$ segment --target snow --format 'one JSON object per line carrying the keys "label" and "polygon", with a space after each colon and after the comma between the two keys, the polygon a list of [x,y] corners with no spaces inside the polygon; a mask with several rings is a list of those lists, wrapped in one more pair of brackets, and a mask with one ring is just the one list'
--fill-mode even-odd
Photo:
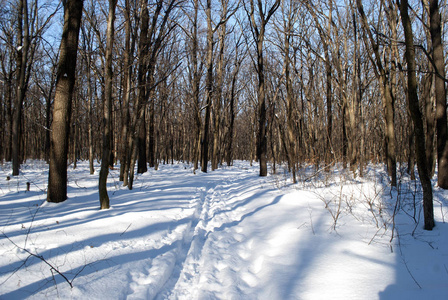
{"label": "snow", "polygon": [[[118,182],[118,170],[112,170],[108,180],[111,209],[100,211],[97,188],[98,174],[89,175],[87,162],[80,162],[75,170],[69,167],[68,201],[57,204],[45,202],[48,166],[40,161],[29,161],[22,168],[22,174],[7,181],[11,165],[4,164],[0,176],[0,299],[321,299],[448,299],[448,192],[434,187],[434,209],[437,226],[431,231],[424,231],[421,207],[421,192],[418,185],[401,173],[399,189],[390,189],[385,172],[381,166],[370,166],[364,178],[354,178],[349,172],[335,168],[331,173],[320,172],[315,176],[313,167],[304,167],[299,173],[299,184],[292,184],[286,171],[281,168],[279,174],[259,178],[257,165],[251,166],[246,162],[235,162],[235,166],[221,168],[212,172],[194,174],[189,164],[161,165],[158,171],[152,170],[136,178],[132,192]],[[26,192],[26,182],[31,182],[31,191]]]}

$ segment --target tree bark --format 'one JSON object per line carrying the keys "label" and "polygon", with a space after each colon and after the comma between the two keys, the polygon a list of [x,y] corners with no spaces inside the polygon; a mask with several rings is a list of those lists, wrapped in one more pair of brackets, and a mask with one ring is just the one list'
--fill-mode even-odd
{"label": "tree bark", "polygon": [[[290,40],[292,37],[293,24],[292,15],[291,17],[292,12],[290,10],[289,14],[287,24],[285,23],[284,43],[285,67],[285,75],[286,97],[287,131],[287,139],[288,141],[287,150],[289,165],[289,169],[291,170],[293,183],[297,183],[296,172],[296,147],[294,129],[294,120],[293,116],[294,112],[294,105],[291,75],[290,68],[291,61],[290,60]],[[331,77],[331,71],[330,74]]]}
{"label": "tree bark", "polygon": [[361,18],[361,22],[363,30],[363,35],[364,43],[369,52],[369,58],[371,61],[374,68],[376,78],[380,81],[380,87],[382,96],[385,115],[385,120],[386,126],[385,130],[386,136],[386,158],[389,176],[391,177],[391,186],[397,186],[396,161],[395,132],[394,127],[394,110],[395,96],[391,88],[388,74],[383,65],[379,51],[379,46],[375,41],[369,27],[361,0],[357,0],[357,5]]}
{"label": "tree bark", "polygon": [[138,144],[137,142],[138,151],[137,174],[142,174],[146,172],[147,172],[147,153],[146,136],[147,132],[146,127],[146,106],[144,106],[143,108],[142,106],[143,112],[143,116],[140,124],[140,128],[138,130]]}
{"label": "tree bark", "polygon": [[226,154],[226,158],[227,166],[231,166],[233,158],[233,142],[234,138],[235,116],[235,107],[237,100],[236,89],[237,79],[240,68],[242,61],[239,55],[239,40],[236,44],[235,53],[235,58],[234,69],[232,75],[232,79],[230,91],[229,117],[228,140]]}
{"label": "tree bark", "polygon": [[207,66],[206,89],[206,109],[204,126],[203,131],[203,135],[201,145],[201,172],[207,172],[209,140],[209,134],[210,120],[213,89],[213,36],[214,32],[212,27],[211,12],[211,0],[207,0],[206,14],[207,16],[207,55],[206,62]]}
{"label": "tree bark", "polygon": [[438,175],[438,186],[444,189],[448,189],[448,145],[447,141],[448,135],[447,125],[446,98],[445,71],[445,62],[443,49],[441,23],[441,16],[439,10],[438,0],[430,0],[430,31],[433,50],[433,56],[435,71],[435,84],[436,108],[437,147]]}
{"label": "tree bark", "polygon": [[[258,77],[258,89],[257,93],[258,97],[258,121],[257,144],[257,156],[260,166],[259,176],[267,176],[267,129],[266,106],[265,75],[264,70],[263,48],[266,26],[272,16],[278,8],[280,4],[280,0],[276,0],[269,10],[265,11],[263,7],[263,0],[257,0],[258,18],[255,15],[255,5],[254,0],[249,0],[250,5],[249,10],[245,7],[249,20],[257,52],[256,66],[256,70]],[[256,23],[258,19],[259,24]]]}
{"label": "tree bark", "polygon": [[22,118],[23,102],[25,98],[27,87],[26,79],[28,55],[30,44],[28,17],[28,5],[26,0],[21,0],[19,4],[18,15],[18,40],[19,44],[17,50],[17,70],[16,72],[17,76],[16,80],[17,84],[17,89],[15,105],[14,116],[12,123],[12,176],[18,176],[21,161],[20,156],[21,127],[22,123]]}
{"label": "tree bark", "polygon": [[107,179],[111,162],[111,146],[112,124],[112,92],[113,74],[112,61],[114,38],[114,32],[115,10],[117,0],[109,0],[109,10],[107,23],[106,44],[106,62],[105,93],[103,109],[103,147],[101,165],[99,177],[99,191],[100,209],[107,209],[110,207],[109,198],[107,191]]}
{"label": "tree bark", "polygon": [[61,202],[67,200],[67,166],[68,140],[72,100],[75,83],[76,67],[79,32],[82,14],[83,0],[66,0],[64,7],[64,23],[60,49],[57,78],[53,117],[50,152],[49,179],[47,197],[47,202]]}
{"label": "tree bark", "polygon": [[413,38],[412,25],[408,13],[408,7],[409,5],[407,0],[400,0],[400,6],[401,18],[405,36],[405,41],[406,49],[405,56],[408,68],[407,76],[408,78],[408,104],[414,125],[416,144],[415,142],[417,163],[420,181],[422,185],[423,191],[424,228],[426,230],[431,230],[435,226],[433,210],[433,200],[432,187],[429,175],[425,147],[425,138],[423,124],[422,114],[419,107],[419,101],[417,91],[417,87],[415,55],[414,36]]}
{"label": "tree bark", "polygon": [[200,72],[198,68],[198,15],[199,5],[198,0],[194,0],[194,14],[193,21],[192,44],[192,64],[193,72],[192,85],[192,89],[194,113],[194,119],[195,129],[193,151],[193,157],[194,171],[198,169],[198,165],[201,147],[201,128],[202,122],[201,118],[200,95],[200,82],[201,76]]}
{"label": "tree bark", "polygon": [[[220,154],[220,148],[221,119],[222,95],[224,80],[224,58],[226,31],[226,21],[220,25],[218,38],[219,44],[219,53],[218,57],[216,74],[217,78],[216,89],[216,93],[214,94],[214,98],[215,102],[213,107],[215,112],[213,114],[214,118],[213,144],[212,161],[212,170],[216,170],[218,167],[218,162]],[[225,19],[227,14],[227,2],[222,0],[222,14],[221,19]]]}

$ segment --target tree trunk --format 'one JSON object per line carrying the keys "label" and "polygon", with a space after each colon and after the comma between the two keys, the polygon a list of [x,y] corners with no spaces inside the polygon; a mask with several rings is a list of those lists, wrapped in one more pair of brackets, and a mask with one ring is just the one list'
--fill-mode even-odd
{"label": "tree trunk", "polygon": [[206,110],[201,149],[201,172],[207,172],[208,157],[209,139],[209,131],[211,110],[211,106],[213,91],[213,34],[214,34],[212,26],[211,11],[211,0],[207,0],[206,15],[207,13],[207,61],[206,94]]}
{"label": "tree trunk", "polygon": [[45,160],[48,164],[49,162],[50,142],[51,130],[50,132],[51,120],[50,122],[51,116],[51,101],[53,84],[52,83],[52,87],[49,93],[48,97],[46,97],[46,105],[45,114],[46,118],[45,125],[46,128],[45,133],[45,144],[44,148],[45,154]]}
{"label": "tree trunk", "polygon": [[430,31],[433,50],[433,55],[435,70],[435,84],[436,108],[437,147],[438,175],[438,186],[444,189],[448,189],[448,148],[447,137],[448,139],[447,126],[446,99],[446,86],[444,81],[445,75],[445,62],[443,49],[441,23],[441,16],[439,10],[438,0],[430,0]]}
{"label": "tree trunk", "polygon": [[434,97],[432,96],[433,78],[433,73],[423,74],[421,81],[423,105],[424,107],[423,114],[426,125],[426,156],[428,160],[428,165],[430,177],[434,176],[435,158],[435,142],[435,126],[434,103]]}
{"label": "tree trunk", "polygon": [[23,102],[25,98],[27,87],[26,78],[29,47],[30,38],[29,34],[28,13],[28,5],[26,0],[21,0],[19,5],[18,18],[18,42],[19,44],[17,50],[17,80],[16,78],[17,89],[13,122],[12,123],[12,176],[18,176],[21,161],[20,156],[20,149],[22,117]]}
{"label": "tree trunk", "polygon": [[111,162],[111,154],[112,116],[112,90],[113,76],[112,59],[114,39],[114,32],[115,10],[117,0],[109,0],[109,10],[107,22],[106,45],[106,62],[105,93],[103,109],[103,147],[101,165],[99,177],[99,189],[100,209],[107,209],[110,207],[109,198],[107,191],[107,179]]}
{"label": "tree trunk", "polygon": [[125,40],[124,63],[124,81],[123,94],[124,94],[122,122],[121,141],[121,150],[122,148],[120,163],[120,180],[123,181],[123,185],[127,187],[128,180],[130,151],[128,141],[129,137],[130,115],[130,105],[132,90],[131,91],[132,77],[132,72],[133,66],[132,61],[132,57],[135,47],[135,38],[132,38],[132,44],[131,41],[131,15],[130,0],[125,0]]}
{"label": "tree trunk", "polygon": [[6,151],[5,160],[9,162],[10,161],[12,160],[12,135],[13,121],[12,100],[12,86],[13,86],[11,75],[11,77],[9,76],[8,75],[8,80],[6,82],[7,86],[6,87],[7,91],[6,92],[7,97],[6,100],[6,112],[7,118],[6,127],[8,130],[8,134],[6,143],[7,147]]}
{"label": "tree trunk", "polygon": [[[155,153],[156,148],[155,129],[155,102],[156,100],[154,96],[151,96],[149,107],[149,131],[148,136],[149,140],[148,147],[148,153],[149,167],[154,168],[156,163],[155,162],[156,158]],[[162,82],[163,87],[160,88],[165,88],[163,83]]]}
{"label": "tree trunk", "polygon": [[67,199],[67,166],[68,140],[72,100],[75,83],[77,50],[78,48],[78,39],[82,13],[83,0],[66,0],[64,7],[64,23],[60,49],[54,105],[51,140],[50,154],[49,177],[47,200],[49,202],[61,202]]}
{"label": "tree trunk", "polygon": [[143,108],[142,106],[143,112],[143,114],[141,122],[138,131],[138,141],[137,145],[138,151],[138,159],[137,174],[142,174],[146,172],[147,172],[147,153],[146,148],[147,150],[146,143],[146,106],[144,106]]}
{"label": "tree trunk", "polygon": [[425,150],[425,138],[423,125],[422,114],[419,107],[419,103],[417,91],[417,87],[415,55],[415,49],[413,37],[412,26],[408,13],[408,0],[400,0],[400,6],[401,18],[405,36],[405,41],[406,49],[405,56],[408,68],[408,103],[414,125],[417,164],[420,180],[423,190],[424,230],[431,230],[435,225],[433,211],[433,200],[432,187],[429,175]]}
{"label": "tree trunk", "polygon": [[235,51],[235,63],[234,70],[232,75],[232,79],[230,95],[229,116],[230,119],[229,124],[228,133],[229,131],[227,147],[226,158],[227,166],[231,166],[233,158],[233,141],[235,117],[236,87],[236,83],[239,70],[241,63],[239,60],[238,46],[237,44]]}
{"label": "tree trunk", "polygon": [[257,142],[257,156],[260,166],[259,176],[267,176],[267,130],[266,107],[266,102],[265,79],[264,69],[263,46],[265,35],[266,26],[272,16],[278,8],[280,4],[280,0],[274,2],[269,10],[263,10],[263,0],[257,0],[258,13],[258,17],[255,16],[255,7],[254,0],[250,0],[250,5],[249,10],[245,7],[249,19],[257,53],[256,66],[256,70],[258,77],[258,89],[257,93],[258,99],[258,130],[256,144]]}
{"label": "tree trunk", "polygon": [[293,115],[294,111],[293,100],[293,94],[291,77],[290,70],[290,43],[292,27],[292,21],[290,16],[288,27],[285,32],[284,42],[285,60],[285,69],[286,91],[287,127],[287,133],[288,147],[287,151],[289,159],[289,168],[292,173],[292,179],[294,184],[297,183],[296,172],[296,147],[294,129],[294,120]]}
{"label": "tree trunk", "polygon": [[192,37],[192,73],[192,98],[194,111],[193,112],[194,124],[193,155],[193,167],[194,171],[198,169],[198,165],[201,147],[201,121],[200,92],[200,72],[198,68],[198,20],[199,2],[198,0],[194,0],[194,13],[192,21],[193,21],[192,27],[193,27],[191,35]]}
{"label": "tree trunk", "polygon": [[396,151],[395,142],[394,119],[394,109],[395,95],[394,95],[390,85],[390,78],[384,67],[382,62],[378,44],[376,43],[369,26],[367,20],[361,0],[357,0],[357,5],[361,18],[361,22],[364,34],[363,35],[364,43],[369,52],[374,52],[372,53],[368,53],[370,59],[374,67],[375,76],[379,80],[381,92],[383,99],[383,103],[385,115],[385,120],[386,126],[385,130],[386,138],[386,158],[389,176],[391,177],[391,186],[396,186],[397,182],[396,165]]}

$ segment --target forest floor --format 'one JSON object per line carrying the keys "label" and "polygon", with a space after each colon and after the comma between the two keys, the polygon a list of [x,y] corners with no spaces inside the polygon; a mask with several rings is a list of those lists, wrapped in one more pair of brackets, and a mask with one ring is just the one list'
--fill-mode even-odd
{"label": "forest floor", "polygon": [[[313,299],[448,299],[448,192],[434,187],[434,207],[436,226],[433,231],[424,231],[420,185],[400,172],[399,189],[391,189],[383,167],[370,165],[362,179],[335,167],[331,173],[318,172],[312,167],[304,168],[299,172],[297,184],[292,184],[286,169],[277,166],[277,174],[259,178],[257,165],[251,166],[246,162],[237,162],[231,167],[222,167],[214,172],[193,174],[191,166],[186,164],[162,165],[158,171],[152,170],[136,178],[133,191],[129,190],[118,181],[118,170],[112,170],[108,180],[111,209],[100,211],[97,187],[99,174],[89,175],[88,164],[81,161],[76,169],[68,168],[68,200],[58,204],[45,202],[49,166],[40,161],[28,161],[22,168],[20,176],[5,180],[11,171],[10,165],[4,164],[0,172],[0,299]],[[30,191],[26,191],[26,182],[30,182]]]}

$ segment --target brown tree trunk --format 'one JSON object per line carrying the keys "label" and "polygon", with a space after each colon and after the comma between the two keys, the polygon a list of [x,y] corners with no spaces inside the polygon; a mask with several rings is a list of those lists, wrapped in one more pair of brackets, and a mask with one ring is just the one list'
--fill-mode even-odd
{"label": "brown tree trunk", "polygon": [[135,42],[135,38],[132,39],[132,47],[131,44],[131,13],[130,0],[125,0],[125,7],[124,15],[125,19],[125,47],[123,55],[124,62],[123,99],[122,108],[123,110],[122,115],[121,146],[120,171],[119,180],[123,181],[123,185],[127,185],[127,168],[128,164],[127,160],[129,155],[128,140],[130,121],[130,107],[129,107],[132,91],[131,92],[132,74],[132,56],[134,52]]}
{"label": "brown tree trunk", "polygon": [[87,95],[88,99],[87,108],[87,116],[88,114],[87,123],[88,149],[89,149],[88,157],[89,161],[89,167],[90,175],[93,175],[95,171],[94,168],[94,150],[93,127],[93,96],[92,77],[90,67],[91,69],[92,51],[91,47],[92,41],[91,30],[85,31],[85,27],[81,27],[82,36],[83,50],[85,57],[85,61],[86,65],[85,67],[87,86]]}
{"label": "brown tree trunk", "polygon": [[149,131],[148,135],[149,140],[148,145],[148,153],[149,167],[154,168],[156,163],[155,162],[156,158],[155,153],[156,146],[155,131],[155,103],[156,99],[152,96],[150,100],[149,117]]}
{"label": "brown tree trunk", "polygon": [[194,123],[195,127],[194,129],[193,152],[193,159],[194,171],[198,169],[198,165],[201,147],[201,117],[200,96],[199,98],[200,90],[200,72],[198,68],[198,20],[199,2],[198,0],[194,0],[194,8],[192,40],[192,82],[192,90],[194,113]]}
{"label": "brown tree trunk", "polygon": [[262,0],[257,1],[258,16],[255,16],[255,5],[254,0],[249,0],[250,5],[249,9],[245,7],[249,19],[257,53],[256,64],[256,70],[258,77],[258,89],[257,93],[258,99],[258,121],[257,144],[257,156],[260,166],[259,176],[267,176],[267,129],[266,106],[265,76],[264,71],[263,44],[264,42],[266,26],[272,16],[278,8],[280,4],[280,0],[275,1],[269,10],[264,10]]}
{"label": "brown tree trunk", "polygon": [[12,176],[18,176],[21,161],[20,156],[21,127],[22,119],[23,102],[25,98],[27,88],[26,79],[28,57],[30,36],[29,35],[28,12],[28,5],[26,0],[22,0],[19,2],[18,17],[18,42],[19,44],[17,50],[17,72],[16,70],[17,77],[16,81],[17,87],[16,99],[14,109],[14,117],[12,123]]}
{"label": "brown tree trunk", "polygon": [[214,34],[212,26],[211,11],[211,0],[207,0],[206,15],[207,13],[207,55],[206,62],[207,66],[206,89],[206,109],[204,126],[203,131],[203,135],[201,144],[201,172],[207,172],[209,140],[209,132],[210,120],[213,89],[213,34]]}
{"label": "brown tree trunk", "polygon": [[232,81],[230,91],[229,117],[228,140],[226,154],[226,161],[228,166],[232,166],[233,154],[233,141],[234,137],[235,117],[236,91],[236,86],[237,78],[240,68],[242,60],[239,56],[239,50],[238,52],[239,44],[239,40],[236,44],[235,53],[235,60],[234,69],[232,75]]}
{"label": "brown tree trunk", "polygon": [[415,55],[414,36],[413,38],[412,25],[408,13],[408,0],[400,0],[400,6],[401,18],[405,36],[406,51],[405,56],[408,68],[408,103],[414,125],[416,144],[415,142],[417,163],[420,181],[422,185],[423,191],[424,228],[426,230],[431,230],[435,226],[433,210],[433,200],[432,187],[428,170],[425,148],[425,137],[423,125],[422,114],[419,107],[419,103],[417,91],[417,87]]}
{"label": "brown tree trunk", "polygon": [[286,94],[287,124],[287,139],[288,143],[287,145],[288,149],[287,150],[289,165],[289,169],[291,170],[293,183],[297,183],[296,172],[296,145],[295,141],[296,137],[294,133],[294,121],[293,112],[294,114],[293,95],[292,84],[290,68],[290,40],[292,36],[292,16],[289,16],[288,25],[285,31],[284,41],[285,63],[284,61],[285,67]]}
{"label": "brown tree trunk", "polygon": [[[220,154],[220,149],[221,119],[222,95],[224,80],[224,58],[226,31],[226,21],[220,25],[218,38],[219,44],[219,52],[217,64],[217,68],[216,72],[217,76],[216,93],[214,94],[214,98],[215,102],[213,107],[215,112],[213,113],[214,119],[213,143],[212,162],[212,170],[216,170],[218,167],[218,162]],[[225,19],[227,14],[227,2],[222,0],[222,14],[221,19]]]}
{"label": "brown tree trunk", "polygon": [[77,50],[78,48],[78,39],[82,13],[83,0],[66,0],[64,7],[64,23],[60,49],[54,105],[50,153],[49,177],[47,197],[47,202],[61,202],[67,199],[67,166],[68,140],[72,100],[75,83]]}
{"label": "brown tree trunk", "polygon": [[149,17],[148,4],[147,0],[142,0],[141,3],[142,8],[140,16],[140,38],[138,46],[138,53],[139,57],[138,66],[137,82],[138,86],[137,91],[137,98],[134,104],[135,110],[131,126],[133,134],[130,135],[128,140],[129,154],[127,162],[129,166],[126,168],[129,172],[124,176],[128,176],[128,182],[125,182],[131,191],[133,187],[135,162],[138,156],[139,142],[139,138],[142,122],[144,126],[144,119],[145,103],[147,88],[147,62],[149,54],[148,44],[149,44],[148,34],[149,28]]}
{"label": "brown tree trunk", "polygon": [[12,135],[13,121],[12,100],[12,85],[13,87],[12,78],[12,73],[11,71],[11,76],[8,76],[8,80],[6,82],[6,117],[7,115],[6,127],[8,131],[8,135],[6,139],[6,143],[7,147],[6,149],[5,160],[9,162],[10,161],[12,160]]}
{"label": "brown tree trunk", "polygon": [[433,54],[435,73],[436,115],[437,141],[438,180],[438,186],[444,189],[448,189],[448,145],[447,140],[448,136],[447,127],[446,98],[445,71],[445,62],[443,49],[441,23],[441,16],[439,11],[438,0],[430,0],[430,31],[433,50]]}
{"label": "brown tree trunk", "polygon": [[432,96],[433,78],[434,78],[432,73],[422,75],[421,84],[422,89],[421,96],[424,103],[423,104],[424,107],[423,114],[426,125],[426,134],[425,132],[426,140],[426,156],[428,160],[428,165],[430,177],[434,176],[435,156],[435,126],[434,103],[434,97]]}
{"label": "brown tree trunk", "polygon": [[105,93],[103,109],[103,147],[101,165],[99,177],[99,191],[100,209],[107,209],[110,207],[109,198],[107,191],[107,179],[111,162],[111,155],[112,117],[112,90],[113,76],[112,59],[114,39],[114,32],[115,10],[117,0],[109,0],[109,10],[107,22],[106,45],[106,62]]}
{"label": "brown tree trunk", "polygon": [[138,151],[138,159],[137,174],[142,174],[146,172],[147,172],[147,155],[146,134],[147,132],[146,127],[146,106],[145,106],[141,109],[143,109],[143,114],[139,129],[138,130],[138,141],[137,145]]}
{"label": "brown tree trunk", "polygon": [[361,0],[357,0],[357,5],[361,18],[361,22],[364,34],[363,35],[364,43],[369,52],[369,58],[374,66],[375,76],[379,80],[381,92],[383,99],[383,103],[385,115],[385,120],[386,126],[385,130],[386,136],[386,157],[389,176],[391,177],[391,186],[397,186],[396,161],[395,132],[394,127],[394,110],[395,96],[391,88],[390,83],[389,72],[386,72],[382,62],[378,44],[376,43],[369,26],[367,20]]}

